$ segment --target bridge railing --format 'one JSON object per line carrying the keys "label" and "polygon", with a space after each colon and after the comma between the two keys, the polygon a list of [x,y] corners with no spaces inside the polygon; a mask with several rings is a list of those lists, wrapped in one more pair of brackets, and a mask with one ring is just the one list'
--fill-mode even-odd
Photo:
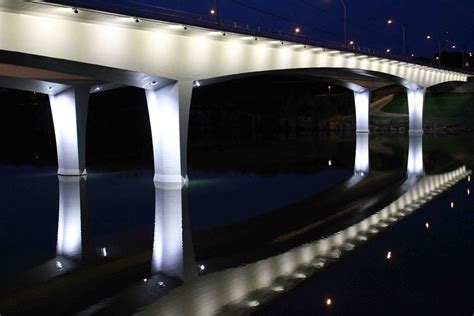
{"label": "bridge railing", "polygon": [[237,33],[258,38],[266,38],[286,42],[319,47],[330,50],[338,50],[342,52],[363,54],[375,57],[396,61],[405,62],[451,71],[461,72],[472,75],[473,73],[459,67],[449,67],[441,65],[434,61],[426,58],[422,58],[393,54],[377,49],[355,45],[345,45],[339,42],[321,40],[302,34],[285,32],[268,27],[251,25],[247,23],[223,20],[210,14],[202,15],[166,8],[150,4],[133,2],[128,0],[117,1],[95,0],[47,0],[39,2],[69,6],[94,11],[99,11],[105,14],[128,16],[140,19],[153,20],[157,20],[172,23],[181,24],[188,27],[192,26],[216,30],[224,32]]}

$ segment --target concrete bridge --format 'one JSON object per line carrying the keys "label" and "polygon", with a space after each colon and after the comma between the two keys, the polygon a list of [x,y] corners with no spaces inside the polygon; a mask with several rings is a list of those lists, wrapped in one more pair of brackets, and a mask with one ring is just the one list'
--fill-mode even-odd
{"label": "concrete bridge", "polygon": [[343,86],[354,91],[357,132],[368,132],[370,92],[376,85],[396,83],[405,87],[408,94],[410,134],[421,134],[424,96],[427,88],[443,83],[468,80],[468,74],[402,61],[276,39],[259,37],[176,23],[144,19],[137,23],[132,17],[90,10],[74,10],[70,7],[40,1],[0,0],[0,86],[49,94],[55,130],[60,175],[86,175],[85,154],[85,135],[89,94],[123,86],[139,87],[145,89],[152,132],[155,167],[155,181],[169,183],[187,182],[187,145],[188,121],[192,90],[202,85],[239,77],[280,72],[289,75],[314,77]]}

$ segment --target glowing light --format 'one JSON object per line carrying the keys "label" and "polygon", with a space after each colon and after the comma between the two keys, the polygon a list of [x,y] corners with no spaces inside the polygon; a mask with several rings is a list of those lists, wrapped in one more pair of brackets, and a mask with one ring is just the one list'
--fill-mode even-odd
{"label": "glowing light", "polygon": [[97,92],[101,90],[102,89],[98,86],[93,90]]}
{"label": "glowing light", "polygon": [[302,273],[297,273],[293,276],[295,276],[295,278],[301,279],[305,279],[306,277],[306,275]]}
{"label": "glowing light", "polygon": [[349,43],[349,45],[354,45],[355,43],[352,39]]}
{"label": "glowing light", "polygon": [[200,87],[201,85],[199,81],[195,81],[194,86],[196,87]]}
{"label": "glowing light", "polygon": [[166,286],[165,285],[165,283],[161,281],[157,283],[157,286],[162,287]]}
{"label": "glowing light", "polygon": [[149,280],[146,278],[144,278],[143,281],[145,283]]}
{"label": "glowing light", "polygon": [[210,12],[211,15],[215,15],[216,11],[213,9],[211,9]]}
{"label": "glowing light", "polygon": [[427,34],[426,39],[430,40],[428,39],[431,39],[431,35],[428,35]]}
{"label": "glowing light", "polygon": [[251,307],[258,307],[260,304],[260,302],[256,300],[255,300],[248,302],[248,306]]}
{"label": "glowing light", "polygon": [[439,60],[439,58],[440,57],[436,56],[436,60]]}
{"label": "glowing light", "polygon": [[454,202],[451,202],[450,205],[451,208],[454,208]]}
{"label": "glowing light", "polygon": [[332,299],[331,298],[327,298],[325,302],[327,306],[333,305],[332,304]]}
{"label": "glowing light", "polygon": [[468,187],[467,191],[467,195],[470,195],[470,189]]}
{"label": "glowing light", "polygon": [[452,45],[452,48],[455,49],[456,47],[456,45]]}
{"label": "glowing light", "polygon": [[389,260],[390,260],[392,256],[392,252],[390,251],[389,251],[386,256],[386,259]]}
{"label": "glowing light", "polygon": [[411,57],[415,57],[415,53],[414,55],[412,52]]}
{"label": "glowing light", "polygon": [[278,292],[282,292],[284,291],[284,287],[282,286],[277,286],[273,288],[273,291]]}
{"label": "glowing light", "polygon": [[392,24],[393,22],[392,18],[391,20],[390,18],[387,22],[387,24]]}
{"label": "glowing light", "polygon": [[101,254],[103,257],[107,257],[107,249],[104,247],[102,247],[101,250]]}
{"label": "glowing light", "polygon": [[63,267],[61,262],[60,261],[56,261],[56,267],[59,271],[63,270]]}
{"label": "glowing light", "polygon": [[388,47],[386,50],[386,53],[390,53],[391,51],[390,47],[389,49]]}
{"label": "glowing light", "polygon": [[467,179],[468,179],[468,182],[471,182],[471,179],[470,174]]}
{"label": "glowing light", "polygon": [[332,166],[332,161],[330,160],[328,160],[328,166]]}
{"label": "glowing light", "polygon": [[425,226],[427,229],[430,227],[430,224],[427,222],[426,221]]}
{"label": "glowing light", "polygon": [[205,266],[201,264],[200,266],[199,264],[199,269],[201,272],[205,270]]}

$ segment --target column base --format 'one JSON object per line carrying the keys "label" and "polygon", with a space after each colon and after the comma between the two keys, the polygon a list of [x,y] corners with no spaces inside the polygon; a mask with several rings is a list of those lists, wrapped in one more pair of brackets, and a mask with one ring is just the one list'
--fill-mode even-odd
{"label": "column base", "polygon": [[423,135],[424,132],[423,129],[410,129],[409,131],[409,135]]}
{"label": "column base", "polygon": [[370,133],[370,130],[366,129],[358,129],[357,128],[356,133]]}
{"label": "column base", "polygon": [[61,176],[83,176],[87,175],[87,170],[85,169],[81,171],[82,170],[76,169],[67,169],[59,168],[58,171],[58,175]]}
{"label": "column base", "polygon": [[167,186],[167,184],[171,184],[172,186],[175,184],[187,185],[189,182],[188,176],[183,177],[182,175],[167,175],[155,174],[154,177],[153,181],[156,183],[160,183],[164,185],[165,186]]}

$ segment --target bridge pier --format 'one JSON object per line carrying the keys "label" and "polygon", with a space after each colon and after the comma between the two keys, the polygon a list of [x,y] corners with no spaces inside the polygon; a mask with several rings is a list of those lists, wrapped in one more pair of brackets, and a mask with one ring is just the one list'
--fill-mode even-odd
{"label": "bridge pier", "polygon": [[408,152],[407,173],[407,177],[419,177],[424,175],[423,151],[422,142],[423,144],[423,138],[422,134],[409,134],[409,148]]}
{"label": "bridge pier", "polygon": [[87,208],[86,182],[84,177],[72,177],[58,176],[59,180],[59,213],[58,222],[57,245],[57,254],[71,259],[83,259],[86,241],[85,234],[86,230],[85,224]]}
{"label": "bridge pier", "polygon": [[370,171],[369,148],[369,133],[356,133],[356,149],[355,153],[354,172],[355,175],[366,176]]}
{"label": "bridge pier", "polygon": [[366,90],[361,92],[354,91],[354,97],[356,117],[356,133],[369,133],[369,116],[370,94],[370,90]]}
{"label": "bridge pier", "polygon": [[185,183],[188,181],[187,172],[187,143],[189,114],[193,85],[193,81],[178,81],[169,85],[153,90],[145,90],[150,121],[154,154],[155,182],[174,183]]}
{"label": "bridge pier", "polygon": [[49,97],[54,126],[58,160],[58,174],[66,176],[80,176],[86,174],[85,155],[86,128],[89,97],[89,86],[75,86],[67,89],[56,94],[51,94]]}
{"label": "bridge pier", "polygon": [[414,89],[407,89],[407,93],[409,112],[409,134],[423,134],[423,108],[426,89],[420,88]]}

